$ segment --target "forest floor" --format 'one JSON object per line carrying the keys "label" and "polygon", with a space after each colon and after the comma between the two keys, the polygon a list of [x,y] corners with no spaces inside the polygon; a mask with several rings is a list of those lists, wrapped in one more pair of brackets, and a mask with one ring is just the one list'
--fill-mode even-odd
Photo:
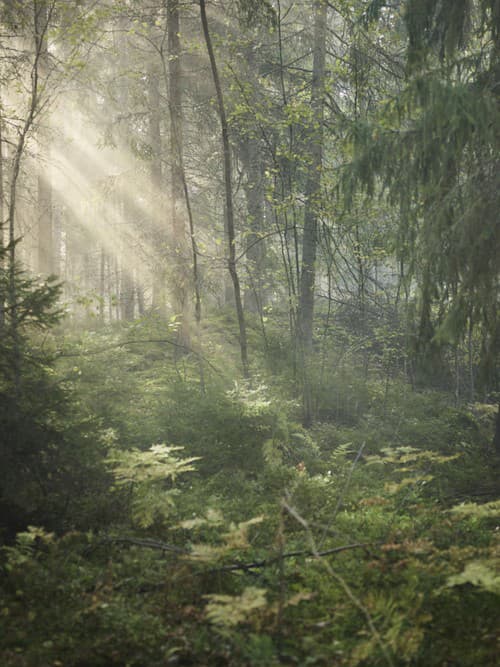
{"label": "forest floor", "polygon": [[53,338],[59,360],[43,382],[64,389],[64,407],[51,405],[30,437],[44,438],[50,423],[50,437],[38,464],[46,476],[41,484],[25,475],[17,493],[17,503],[34,521],[1,547],[0,664],[6,667],[150,667],[172,665],[216,666],[355,665],[494,667],[499,654],[500,536],[499,462],[490,446],[495,412],[493,406],[476,403],[457,406],[446,392],[414,391],[399,378],[366,377],[350,367],[330,373],[316,389],[317,421],[307,430],[300,424],[300,407],[277,353],[252,382],[230,382],[220,370],[228,356],[214,343],[202,379],[197,357],[176,357],[164,342],[134,344],[146,337],[138,325],[132,330]]}

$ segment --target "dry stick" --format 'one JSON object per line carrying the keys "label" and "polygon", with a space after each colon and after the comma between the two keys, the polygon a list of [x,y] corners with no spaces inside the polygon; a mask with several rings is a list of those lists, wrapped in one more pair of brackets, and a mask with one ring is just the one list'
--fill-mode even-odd
{"label": "dry stick", "polygon": [[[374,623],[370,613],[368,610],[354,593],[343,577],[334,571],[328,561],[321,561],[330,576],[336,580],[341,586],[351,601],[364,615],[371,633],[379,646],[389,667],[394,667],[394,662],[383,640]],[[311,551],[317,559],[322,553],[318,551],[315,541],[308,523],[299,513],[283,499],[282,505],[297,522],[304,528],[309,542]]]}

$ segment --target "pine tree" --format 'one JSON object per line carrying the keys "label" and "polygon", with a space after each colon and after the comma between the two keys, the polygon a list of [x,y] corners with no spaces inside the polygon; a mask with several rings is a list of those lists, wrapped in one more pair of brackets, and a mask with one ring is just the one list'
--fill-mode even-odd
{"label": "pine tree", "polygon": [[[482,338],[482,361],[484,386],[491,391],[498,390],[498,372],[500,349],[499,289],[500,271],[500,229],[497,218],[500,205],[500,91],[500,4],[495,0],[459,1],[409,0],[402,5],[407,38],[405,87],[402,92],[388,101],[372,123],[357,124],[352,135],[354,157],[347,180],[347,190],[360,185],[370,195],[385,189],[391,202],[400,208],[399,253],[411,268],[409,277],[417,282],[420,292],[420,324],[418,334],[418,352],[428,362],[442,342],[456,343],[474,326],[480,331]],[[439,304],[440,320],[432,316],[433,304]],[[380,3],[371,3],[374,16],[381,11]],[[498,432],[494,442],[500,443]]]}

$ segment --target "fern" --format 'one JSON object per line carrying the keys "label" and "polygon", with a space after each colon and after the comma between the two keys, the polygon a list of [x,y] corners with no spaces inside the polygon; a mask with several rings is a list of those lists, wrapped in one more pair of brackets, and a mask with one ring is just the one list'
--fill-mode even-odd
{"label": "fern", "polygon": [[16,544],[13,546],[6,546],[1,549],[6,555],[5,570],[10,571],[17,567],[25,567],[31,563],[36,556],[37,545],[54,542],[55,534],[47,532],[42,527],[28,526],[26,531],[18,533],[16,537]]}
{"label": "fern", "polygon": [[[112,450],[108,458],[108,464],[112,469],[115,480],[115,485],[119,488],[125,485],[131,485],[133,490],[131,514],[133,522],[143,529],[152,525],[158,519],[163,520],[167,518],[174,504],[174,499],[178,492],[172,486],[179,475],[195,470],[193,464],[199,457],[193,457],[182,459],[177,456],[177,452],[182,451],[182,447],[168,446],[164,444],[156,444],[146,451],[142,451],[135,449],[127,451]],[[165,482],[169,482],[168,488]]]}
{"label": "fern", "polygon": [[251,616],[256,610],[262,609],[267,606],[266,593],[266,589],[254,587],[247,587],[240,596],[220,595],[206,595],[205,598],[209,600],[206,609],[206,614],[209,621],[215,625],[226,629],[234,627],[248,621]]}
{"label": "fern", "polygon": [[182,451],[182,447],[158,444],[152,446],[146,452],[135,449],[127,451],[120,451],[114,450],[108,458],[108,462],[113,470],[113,474],[118,485],[126,484],[132,482],[136,483],[157,481],[169,479],[174,482],[178,475],[195,470],[192,464],[200,457],[193,457],[181,459],[176,456],[175,452]]}
{"label": "fern", "polygon": [[474,518],[492,518],[500,516],[500,499],[483,504],[471,503],[464,503],[451,508],[450,512],[463,516]]}
{"label": "fern", "polygon": [[[264,516],[259,516],[237,524],[231,523],[227,532],[220,534],[224,544],[217,545],[197,544],[193,544],[188,558],[208,562],[216,561],[235,550],[247,550],[250,546],[248,535],[250,527],[260,523],[264,520]],[[183,522],[183,527],[198,527],[200,523]]]}
{"label": "fern", "polygon": [[473,561],[467,564],[463,572],[459,574],[448,577],[446,587],[454,587],[466,584],[470,584],[485,591],[500,595],[500,576],[498,573],[498,562],[490,560],[484,561]]}

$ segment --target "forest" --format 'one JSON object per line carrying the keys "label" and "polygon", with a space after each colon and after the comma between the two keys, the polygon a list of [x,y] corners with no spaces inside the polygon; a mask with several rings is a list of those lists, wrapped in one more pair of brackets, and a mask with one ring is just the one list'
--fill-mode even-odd
{"label": "forest", "polygon": [[0,0],[0,667],[378,667],[496,667],[500,648],[500,0]]}

